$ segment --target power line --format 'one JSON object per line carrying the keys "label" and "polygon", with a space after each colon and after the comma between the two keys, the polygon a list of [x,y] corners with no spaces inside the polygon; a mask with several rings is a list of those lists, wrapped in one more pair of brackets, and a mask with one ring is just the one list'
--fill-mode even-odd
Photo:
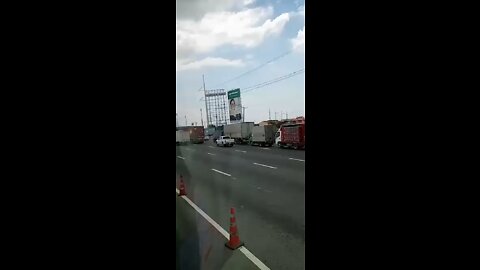
{"label": "power line", "polygon": [[301,68],[303,69],[298,70],[282,76],[275,78],[271,80],[267,81],[251,86],[243,88],[242,87],[242,92],[245,93],[247,93],[256,89],[281,81],[292,77],[303,73],[305,72],[305,68]]}
{"label": "power line", "polygon": [[235,77],[224,82],[215,85],[212,87],[216,87],[218,86],[235,80],[248,74],[252,73],[252,72],[257,70],[268,64],[273,62],[293,52],[293,50],[290,50],[269,60],[266,62],[254,68]]}

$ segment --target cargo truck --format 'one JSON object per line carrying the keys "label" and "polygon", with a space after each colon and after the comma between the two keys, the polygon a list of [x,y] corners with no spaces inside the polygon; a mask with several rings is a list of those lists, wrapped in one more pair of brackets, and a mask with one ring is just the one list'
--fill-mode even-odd
{"label": "cargo truck", "polygon": [[252,134],[250,142],[251,145],[270,146],[272,146],[275,142],[275,133],[276,129],[275,126],[271,125],[265,125],[263,126],[254,126],[252,130]]}
{"label": "cargo truck", "polygon": [[179,127],[176,129],[186,131],[189,133],[190,137],[190,142],[193,143],[204,143],[204,135],[205,137],[204,131],[204,127],[202,126],[186,126],[182,127]]}
{"label": "cargo truck", "polygon": [[276,145],[281,148],[305,149],[305,123],[293,123],[289,124],[283,124],[280,128],[276,134]]}
{"label": "cargo truck", "polygon": [[176,143],[177,145],[186,144],[190,142],[190,135],[188,131],[181,130],[177,130],[176,133]]}
{"label": "cargo truck", "polygon": [[239,144],[248,143],[252,134],[252,130],[254,126],[254,122],[244,122],[240,123],[225,125],[224,128],[224,132],[223,132],[225,136],[228,136],[234,139],[235,143]]}

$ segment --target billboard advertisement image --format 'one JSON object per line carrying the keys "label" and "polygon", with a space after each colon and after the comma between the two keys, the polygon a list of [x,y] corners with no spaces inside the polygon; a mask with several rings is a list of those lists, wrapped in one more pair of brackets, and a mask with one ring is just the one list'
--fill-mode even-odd
{"label": "billboard advertisement image", "polygon": [[235,122],[241,121],[242,119],[242,109],[240,93],[240,88],[228,91],[229,112],[230,117],[230,121]]}

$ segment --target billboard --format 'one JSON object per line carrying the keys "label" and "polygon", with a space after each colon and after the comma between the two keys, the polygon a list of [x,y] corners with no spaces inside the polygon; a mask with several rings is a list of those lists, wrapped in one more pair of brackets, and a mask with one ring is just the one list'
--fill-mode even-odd
{"label": "billboard", "polygon": [[230,121],[235,122],[241,121],[242,119],[242,108],[240,94],[240,88],[228,91],[229,112],[230,117]]}

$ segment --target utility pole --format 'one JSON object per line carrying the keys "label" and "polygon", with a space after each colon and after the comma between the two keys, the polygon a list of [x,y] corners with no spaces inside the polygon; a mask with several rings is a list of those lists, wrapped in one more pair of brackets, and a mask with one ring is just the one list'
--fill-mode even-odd
{"label": "utility pole", "polygon": [[187,122],[187,118],[185,114],[185,126],[188,126]]}
{"label": "utility pole", "polygon": [[242,107],[243,111],[242,118],[243,122],[245,122],[245,108],[247,107]]}
{"label": "utility pole", "polygon": [[205,104],[206,108],[206,112],[207,128],[210,123],[211,125],[211,119],[209,119],[209,114],[207,113],[209,113],[207,105],[207,101],[206,92],[205,84],[204,75],[202,75],[203,82],[204,94]]}
{"label": "utility pole", "polygon": [[269,120],[271,120],[271,112],[269,107]]}
{"label": "utility pole", "polygon": [[203,117],[202,110],[200,107],[201,117],[201,125],[204,126],[203,121]]}

